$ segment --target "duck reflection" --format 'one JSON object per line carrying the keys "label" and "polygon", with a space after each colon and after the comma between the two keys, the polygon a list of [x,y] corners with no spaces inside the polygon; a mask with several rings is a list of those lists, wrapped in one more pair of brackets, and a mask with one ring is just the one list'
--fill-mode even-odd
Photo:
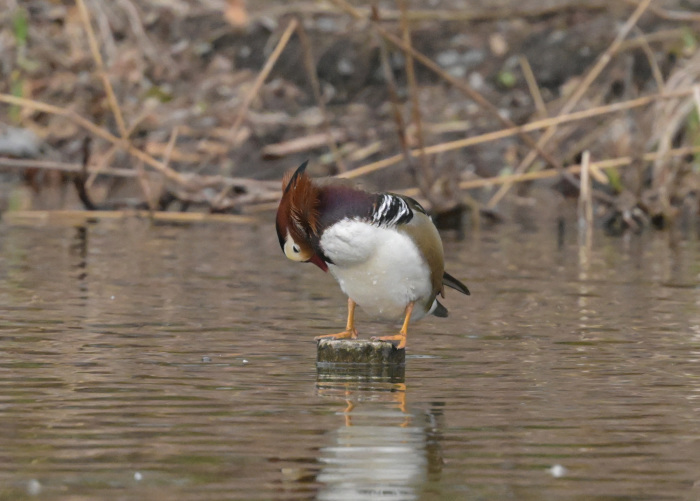
{"label": "duck reflection", "polygon": [[316,479],[321,485],[316,498],[322,501],[371,500],[413,500],[418,498],[429,471],[435,471],[430,462],[442,462],[441,455],[435,453],[434,439],[434,423],[429,413],[414,413],[408,409],[403,366],[328,366],[318,367],[317,391],[319,395],[331,399],[344,399],[347,405],[342,413],[342,426],[329,432],[329,445],[321,449],[319,460],[321,468]]}

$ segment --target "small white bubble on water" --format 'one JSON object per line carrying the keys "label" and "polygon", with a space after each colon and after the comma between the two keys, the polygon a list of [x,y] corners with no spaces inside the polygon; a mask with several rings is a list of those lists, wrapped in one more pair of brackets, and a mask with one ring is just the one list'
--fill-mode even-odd
{"label": "small white bubble on water", "polygon": [[143,475],[139,472],[135,472],[134,475],[134,480],[137,481],[141,481],[143,479]]}
{"label": "small white bubble on water", "polygon": [[567,473],[567,469],[563,466],[559,464],[554,464],[549,470],[550,474],[555,478],[560,478],[566,475]]}
{"label": "small white bubble on water", "polygon": [[41,493],[42,487],[39,481],[35,479],[32,479],[27,482],[26,490],[27,488],[27,493],[32,496],[35,496]]}

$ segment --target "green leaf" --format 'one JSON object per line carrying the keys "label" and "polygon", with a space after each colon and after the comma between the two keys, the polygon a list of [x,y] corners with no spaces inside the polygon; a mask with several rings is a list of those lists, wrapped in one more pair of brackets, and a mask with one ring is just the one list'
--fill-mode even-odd
{"label": "green leaf", "polygon": [[506,70],[503,70],[498,73],[497,80],[498,84],[507,89],[514,87],[517,83],[517,79],[515,75],[510,71]]}
{"label": "green leaf", "polygon": [[687,54],[693,53],[696,49],[698,45],[698,41],[694,33],[688,26],[682,28],[682,34],[683,52]]}
{"label": "green leaf", "polygon": [[23,46],[27,45],[29,27],[27,14],[26,10],[20,8],[15,11],[13,18],[13,25],[14,35],[17,41],[18,45]]}
{"label": "green leaf", "polygon": [[623,188],[622,179],[619,170],[615,168],[608,168],[604,170],[607,176],[611,187],[618,193],[622,192]]}

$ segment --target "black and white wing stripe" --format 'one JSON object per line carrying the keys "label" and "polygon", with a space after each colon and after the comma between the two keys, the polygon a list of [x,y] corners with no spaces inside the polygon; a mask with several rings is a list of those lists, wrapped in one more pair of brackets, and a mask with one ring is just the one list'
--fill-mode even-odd
{"label": "black and white wing stripe", "polygon": [[396,195],[385,193],[379,195],[374,205],[371,217],[371,223],[383,226],[394,226],[407,223],[413,218],[413,211],[405,199]]}

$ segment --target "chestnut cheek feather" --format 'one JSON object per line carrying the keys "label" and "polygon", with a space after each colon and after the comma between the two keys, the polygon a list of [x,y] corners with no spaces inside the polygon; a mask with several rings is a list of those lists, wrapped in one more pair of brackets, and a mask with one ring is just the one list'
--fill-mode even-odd
{"label": "chestnut cheek feather", "polygon": [[317,266],[326,273],[328,271],[328,267],[326,262],[321,258],[317,255],[315,254],[306,262],[311,262]]}

